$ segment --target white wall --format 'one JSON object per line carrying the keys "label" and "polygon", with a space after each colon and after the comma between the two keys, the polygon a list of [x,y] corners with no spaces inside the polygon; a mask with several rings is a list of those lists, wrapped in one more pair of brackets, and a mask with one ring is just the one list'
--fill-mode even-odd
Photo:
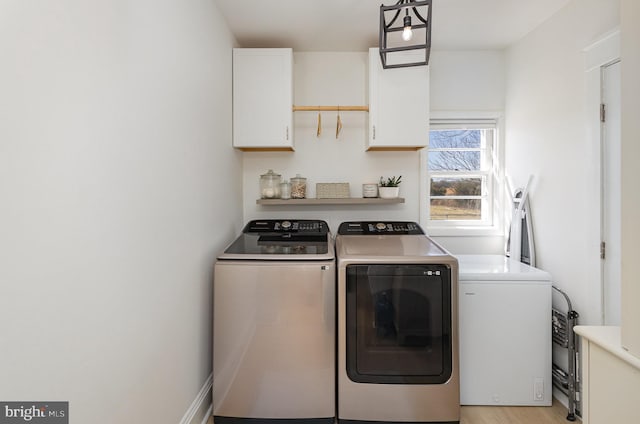
{"label": "white wall", "polygon": [[[333,112],[322,112],[323,131],[321,137],[316,137],[317,123],[317,112],[295,112],[294,119],[295,152],[253,153],[244,152],[244,204],[246,220],[258,218],[283,217],[325,219],[335,232],[339,223],[346,220],[377,219],[417,220],[419,215],[418,191],[419,152],[365,152],[365,134],[368,116],[362,112],[341,112],[343,127],[339,140],[335,136],[337,114]],[[294,101],[296,105],[368,105],[368,53],[294,53]],[[299,173],[308,179],[307,197],[315,197],[315,184],[319,182],[349,182],[352,196],[362,197],[362,183],[378,182],[379,176],[402,175],[401,196],[406,198],[406,203],[396,205],[370,206],[328,206],[266,207],[255,204],[259,194],[259,175],[271,169],[288,179]]]}
{"label": "white wall", "polygon": [[432,111],[500,111],[504,110],[505,94],[505,53],[501,50],[483,50],[479,51],[465,50],[446,51],[436,50],[431,52],[431,81],[430,106]]}
{"label": "white wall", "polygon": [[530,194],[538,265],[552,274],[557,285],[567,291],[580,315],[582,324],[596,324],[600,323],[599,194],[599,147],[597,139],[589,138],[586,106],[587,90],[583,49],[619,23],[619,2],[615,0],[575,0],[507,51],[506,124],[506,170],[518,185],[524,184],[529,174],[534,174],[534,183]]}
{"label": "white wall", "polygon": [[71,421],[77,423],[178,423],[211,372],[211,279],[214,256],[241,227],[241,156],[231,148],[231,48],[234,42],[213,2],[208,0],[170,1],[132,0],[95,1],[77,0],[40,1],[14,0],[0,4],[0,290],[0,400],[69,400]]}
{"label": "white wall", "polygon": [[622,95],[622,300],[622,345],[636,356],[640,358],[640,309],[637,304],[640,297],[640,286],[639,282],[640,266],[638,259],[640,255],[640,222],[637,217],[640,206],[640,190],[638,190],[638,175],[640,167],[640,90],[640,52],[638,48],[638,40],[640,40],[640,4],[635,0],[622,0],[621,17]]}
{"label": "white wall", "polygon": [[[341,221],[391,219],[419,221],[420,152],[364,151],[368,116],[361,112],[341,112],[343,127],[339,140],[335,139],[336,112],[322,112],[323,133],[317,138],[317,112],[295,112],[294,119],[296,152],[243,152],[244,192],[244,220],[263,218],[313,218],[326,220],[334,232]],[[433,52],[431,58],[431,107],[443,110],[501,110],[504,103],[504,57],[502,52]],[[326,52],[304,53],[294,53],[294,101],[296,105],[368,105],[368,52]],[[362,197],[361,183],[378,182],[380,176],[403,175],[400,195],[407,200],[404,204],[373,206],[267,206],[255,205],[259,194],[259,176],[271,169],[288,179],[298,173],[308,178],[308,197],[315,197],[315,184],[319,182],[349,182],[352,197]],[[456,253],[501,253],[503,238],[466,238],[443,238],[439,239]],[[465,83],[456,83],[457,77]]]}
{"label": "white wall", "polygon": [[[458,50],[454,51],[433,51],[431,55],[431,81],[430,104],[432,113],[444,114],[451,112],[489,113],[502,115],[504,111],[505,91],[505,55],[503,51],[484,50],[480,51]],[[504,234],[469,236],[438,236],[433,238],[454,253],[459,254],[504,254]],[[506,207],[504,200],[500,194],[504,190],[502,175],[497,175],[496,200],[501,203],[497,208],[498,212],[495,217],[500,228],[502,228],[504,217],[502,213]],[[496,157],[503,163],[504,137],[499,133],[498,151]]]}

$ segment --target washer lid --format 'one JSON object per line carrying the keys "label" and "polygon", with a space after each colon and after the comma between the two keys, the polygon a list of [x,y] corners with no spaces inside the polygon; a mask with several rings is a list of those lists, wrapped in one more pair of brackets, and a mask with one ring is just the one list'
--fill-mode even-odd
{"label": "washer lid", "polygon": [[255,220],[249,222],[235,241],[230,244],[218,258],[225,260],[277,260],[281,261],[292,260],[298,261],[303,260],[330,260],[335,257],[333,242],[326,222],[314,220]]}
{"label": "washer lid", "polygon": [[551,275],[547,272],[502,255],[456,255],[459,265],[459,281],[530,281],[551,282]]}

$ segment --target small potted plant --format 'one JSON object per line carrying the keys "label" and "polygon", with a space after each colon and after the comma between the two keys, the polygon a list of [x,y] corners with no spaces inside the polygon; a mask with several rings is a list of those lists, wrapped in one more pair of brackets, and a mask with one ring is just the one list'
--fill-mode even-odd
{"label": "small potted plant", "polygon": [[382,177],[380,177],[379,188],[379,194],[380,198],[397,198],[399,195],[399,185],[401,182],[401,176],[396,177],[394,176],[386,179],[386,180]]}

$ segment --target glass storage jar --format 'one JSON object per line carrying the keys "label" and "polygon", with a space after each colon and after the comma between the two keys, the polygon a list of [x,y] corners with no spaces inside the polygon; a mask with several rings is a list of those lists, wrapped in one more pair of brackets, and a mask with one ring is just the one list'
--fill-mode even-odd
{"label": "glass storage jar", "polygon": [[300,174],[296,174],[296,177],[291,177],[291,199],[302,199],[306,198],[306,178],[300,176]]}
{"label": "glass storage jar", "polygon": [[286,180],[280,184],[281,198],[282,199],[290,199],[291,197],[291,184]]}
{"label": "glass storage jar", "polygon": [[266,199],[280,198],[281,193],[280,192],[281,175],[273,172],[270,168],[267,173],[260,176],[260,192],[261,198]]}

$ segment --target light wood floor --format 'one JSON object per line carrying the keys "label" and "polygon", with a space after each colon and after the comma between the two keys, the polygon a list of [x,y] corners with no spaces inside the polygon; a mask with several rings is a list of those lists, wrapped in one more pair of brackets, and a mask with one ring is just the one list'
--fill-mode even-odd
{"label": "light wood floor", "polygon": [[567,410],[561,403],[554,399],[552,407],[504,407],[482,406],[463,406],[461,409],[461,424],[569,424],[572,422],[566,420]]}
{"label": "light wood floor", "polygon": [[[463,406],[461,409],[461,424],[570,424],[571,422],[566,420],[567,410],[561,403],[554,399],[553,406],[549,407],[503,407],[481,406]],[[208,424],[213,424],[213,419],[209,418]],[[580,424],[580,421],[575,422]]]}

